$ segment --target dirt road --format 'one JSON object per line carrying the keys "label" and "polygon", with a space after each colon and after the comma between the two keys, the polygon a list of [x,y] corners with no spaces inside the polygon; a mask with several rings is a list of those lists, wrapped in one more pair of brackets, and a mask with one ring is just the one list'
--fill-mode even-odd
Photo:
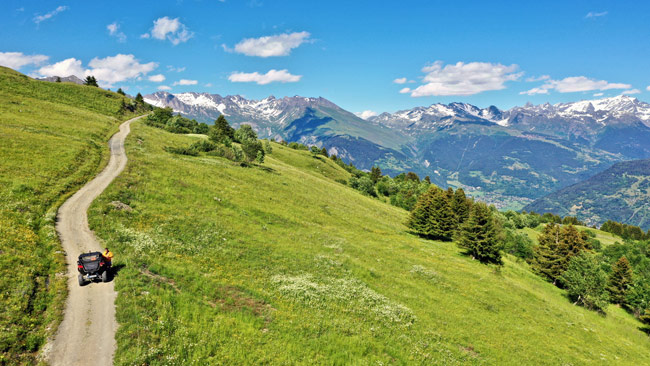
{"label": "dirt road", "polygon": [[113,282],[103,283],[93,283],[80,287],[77,281],[76,257],[82,252],[99,251],[103,248],[88,227],[87,210],[92,202],[123,170],[127,162],[124,146],[124,141],[130,130],[130,123],[142,117],[138,117],[127,121],[120,125],[120,131],[115,134],[109,142],[111,153],[109,163],[101,173],[72,196],[61,206],[58,212],[56,228],[66,254],[68,270],[68,295],[63,320],[54,339],[46,347],[44,353],[50,365],[93,365],[97,366],[112,365],[114,351],[116,347],[115,334],[117,327],[114,304],[117,294],[114,290]]}

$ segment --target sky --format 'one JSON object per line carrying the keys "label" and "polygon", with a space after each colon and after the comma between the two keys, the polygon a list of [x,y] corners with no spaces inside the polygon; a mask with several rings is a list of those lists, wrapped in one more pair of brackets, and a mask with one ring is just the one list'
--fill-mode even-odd
{"label": "sky", "polygon": [[650,1],[379,1],[161,0],[154,2],[113,0],[109,1],[3,0],[0,4],[0,64],[34,77],[76,75],[80,78],[93,74],[102,87],[146,94],[161,90],[176,93],[191,91],[243,96],[252,99],[289,96],[323,97],[363,117],[437,103],[464,102],[483,107],[493,105],[505,109],[530,102],[534,104],[567,102],[628,94],[646,101],[650,100]]}

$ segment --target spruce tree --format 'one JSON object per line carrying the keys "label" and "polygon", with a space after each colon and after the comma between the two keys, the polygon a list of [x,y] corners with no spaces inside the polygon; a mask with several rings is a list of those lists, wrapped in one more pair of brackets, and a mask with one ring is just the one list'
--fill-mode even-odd
{"label": "spruce tree", "polygon": [[458,188],[454,193],[451,203],[452,210],[455,214],[458,227],[459,227],[466,221],[469,216],[470,210],[470,202],[467,198],[462,188]]}
{"label": "spruce tree", "polygon": [[475,203],[472,208],[469,216],[465,223],[461,226],[458,245],[465,250],[465,254],[469,255],[483,263],[489,263],[502,264],[502,259],[500,251],[500,247],[498,229],[491,212],[485,203]]}
{"label": "spruce tree", "polygon": [[616,304],[625,305],[628,290],[633,282],[633,272],[628,260],[624,255],[612,266],[612,271],[609,277],[607,289],[610,295],[611,302]]}
{"label": "spruce tree", "polygon": [[215,121],[213,128],[215,129],[215,137],[218,137],[217,140],[220,140],[227,136],[230,140],[234,140],[235,136],[235,129],[228,123],[226,119],[223,115],[219,115],[219,116]]}
{"label": "spruce tree", "polygon": [[372,179],[373,183],[377,183],[378,180],[382,177],[382,173],[380,168],[378,166],[374,166],[371,168],[370,177]]}
{"label": "spruce tree", "polygon": [[553,223],[549,223],[544,228],[543,232],[539,235],[538,240],[539,244],[534,247],[534,256],[531,265],[534,271],[551,281],[555,284],[565,268],[566,257],[562,248],[562,245],[559,226]]}
{"label": "spruce tree", "polygon": [[136,98],[135,96],[135,101],[137,104],[144,105],[144,99],[141,93],[137,93]]}
{"label": "spruce tree", "polygon": [[582,251],[591,249],[589,243],[585,240],[585,236],[580,232],[571,224],[562,227],[560,235],[562,239],[563,245],[563,249],[567,258],[567,263],[570,258],[581,253]]}
{"label": "spruce tree", "polygon": [[120,88],[118,88],[117,93],[123,95],[123,96],[126,95],[124,91]]}
{"label": "spruce tree", "polygon": [[431,217],[432,197],[440,190],[437,186],[433,186],[419,197],[411,213],[406,225],[419,235],[426,237],[430,237],[432,232]]}

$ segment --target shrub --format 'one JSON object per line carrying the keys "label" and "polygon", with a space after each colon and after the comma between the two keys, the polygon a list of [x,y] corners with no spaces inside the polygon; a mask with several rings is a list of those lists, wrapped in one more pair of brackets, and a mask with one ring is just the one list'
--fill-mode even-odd
{"label": "shrub", "polygon": [[234,140],[243,144],[245,140],[257,140],[257,136],[256,132],[252,129],[251,125],[246,124],[242,124],[238,130],[234,132]]}
{"label": "shrub", "polygon": [[601,270],[598,262],[594,255],[586,252],[583,252],[571,258],[567,270],[562,274],[561,279],[565,286],[569,297],[574,303],[585,307],[592,310],[604,311],[608,299],[605,286],[607,281],[605,273]]}
{"label": "shrub", "polygon": [[192,149],[203,152],[209,152],[214,150],[218,147],[217,146],[214,142],[207,140],[200,140],[190,145],[190,149]]}
{"label": "shrub", "polygon": [[241,146],[244,153],[247,161],[251,162],[259,157],[258,156],[260,153],[262,162],[264,157],[264,152],[262,144],[259,140],[247,139],[242,142]]}

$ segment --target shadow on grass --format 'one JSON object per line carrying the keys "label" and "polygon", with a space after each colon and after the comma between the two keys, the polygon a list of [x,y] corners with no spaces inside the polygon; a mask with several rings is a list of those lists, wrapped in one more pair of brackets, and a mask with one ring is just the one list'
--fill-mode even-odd
{"label": "shadow on grass", "polygon": [[112,266],[108,282],[112,282],[116,276],[119,276],[119,273],[126,265],[122,263],[119,263]]}
{"label": "shadow on grass", "polygon": [[644,327],[638,327],[639,330],[645,333],[650,336],[650,327],[646,326],[642,326]]}

